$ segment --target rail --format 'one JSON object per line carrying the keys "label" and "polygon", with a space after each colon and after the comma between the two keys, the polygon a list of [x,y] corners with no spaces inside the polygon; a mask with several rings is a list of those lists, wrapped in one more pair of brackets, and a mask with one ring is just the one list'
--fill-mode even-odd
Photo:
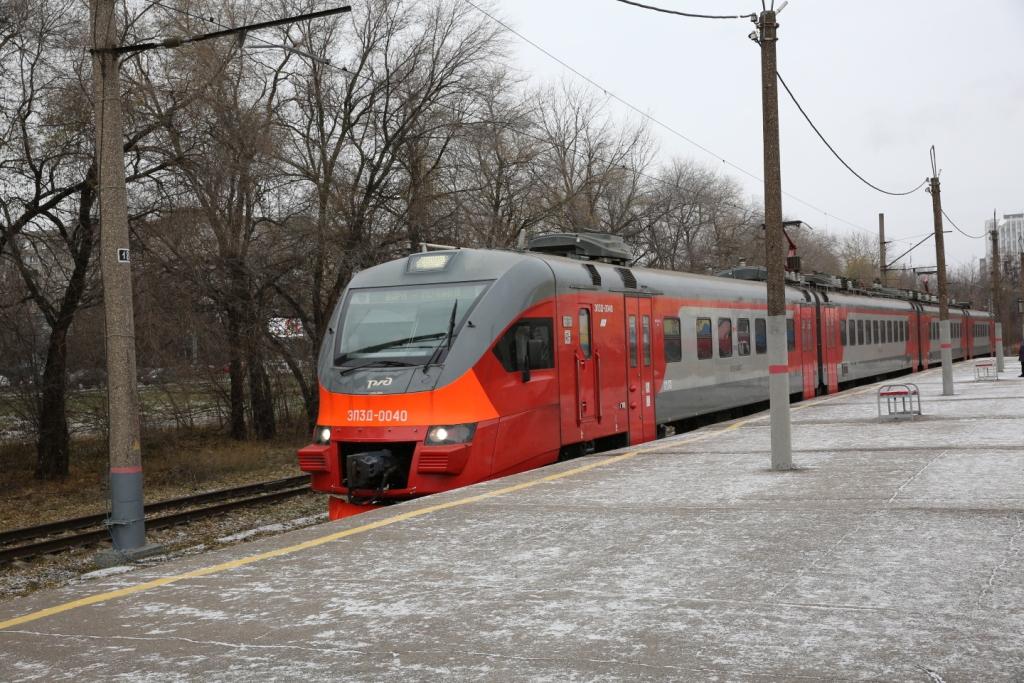
{"label": "rail", "polygon": [[[146,524],[149,529],[165,528],[244,507],[274,502],[309,492],[309,477],[304,475],[214,491],[152,503],[145,506]],[[105,527],[107,513],[102,513],[63,520],[45,524],[0,532],[0,546],[5,546],[20,541],[30,540],[34,542],[12,547],[0,547],[0,560],[0,565],[13,561],[95,544],[109,540],[109,532]],[[198,505],[206,505],[161,516],[150,516],[171,509]],[[84,532],[52,538],[47,537],[90,528]],[[104,527],[95,530],[90,527]]]}

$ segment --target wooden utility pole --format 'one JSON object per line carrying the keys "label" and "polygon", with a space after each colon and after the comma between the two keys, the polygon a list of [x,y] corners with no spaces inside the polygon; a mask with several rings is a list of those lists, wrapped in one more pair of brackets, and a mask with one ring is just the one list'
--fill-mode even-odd
{"label": "wooden utility pole", "polygon": [[784,233],[783,235],[776,54],[777,31],[776,12],[767,10],[760,14],[758,25],[761,51],[762,84],[766,263],[767,273],[767,315],[771,448],[771,470],[792,470],[791,424],[789,398],[788,350],[786,320],[785,282],[783,262]]}
{"label": "wooden utility pole", "polygon": [[143,481],[140,446],[132,290],[123,145],[124,140],[120,94],[118,55],[113,51],[117,44],[115,0],[91,0],[92,33],[94,37],[93,64],[95,99],[94,108],[99,186],[100,222],[100,261],[103,290],[108,394],[109,452],[111,511],[109,526],[115,553],[137,557],[156,549],[146,548],[143,506]]}
{"label": "wooden utility pole", "polygon": [[1002,343],[1002,304],[1001,281],[1000,252],[999,248],[996,211],[993,209],[993,221],[990,235],[992,242],[990,274],[992,294],[992,304],[991,311],[994,321],[994,343],[997,362],[997,373],[1004,371],[1004,361]]}
{"label": "wooden utility pole", "polygon": [[940,348],[942,367],[943,395],[953,395],[952,360],[952,349],[944,246],[943,220],[940,195],[940,186],[934,146],[931,149],[931,156],[933,175],[930,179],[930,192],[932,199],[936,252],[936,261],[940,318]]}
{"label": "wooden utility pole", "polygon": [[879,213],[879,276],[881,287],[887,287],[886,250],[885,230],[884,217],[884,213]]}

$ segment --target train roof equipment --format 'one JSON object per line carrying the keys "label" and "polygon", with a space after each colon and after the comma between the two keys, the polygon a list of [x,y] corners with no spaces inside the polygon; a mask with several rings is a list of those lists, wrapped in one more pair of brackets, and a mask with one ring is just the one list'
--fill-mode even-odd
{"label": "train roof equipment", "polygon": [[621,266],[628,265],[633,259],[632,253],[621,236],[605,233],[583,232],[581,233],[555,233],[542,235],[531,239],[526,247],[528,251],[554,255],[581,260],[598,261]]}

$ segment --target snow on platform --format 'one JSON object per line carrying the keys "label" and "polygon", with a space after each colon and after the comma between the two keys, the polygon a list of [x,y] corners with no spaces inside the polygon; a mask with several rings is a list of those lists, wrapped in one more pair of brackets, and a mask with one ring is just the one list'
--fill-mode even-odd
{"label": "snow on platform", "polygon": [[942,397],[938,369],[906,378],[921,387],[924,416],[912,421],[878,422],[873,386],[793,406],[794,472],[769,472],[767,416],[762,414],[618,453],[595,456],[124,575],[110,576],[0,605],[0,678],[7,680],[320,680],[827,680],[1024,680],[1024,383],[1017,362],[1010,361],[999,382],[974,382],[970,363],[956,366],[956,396]]}

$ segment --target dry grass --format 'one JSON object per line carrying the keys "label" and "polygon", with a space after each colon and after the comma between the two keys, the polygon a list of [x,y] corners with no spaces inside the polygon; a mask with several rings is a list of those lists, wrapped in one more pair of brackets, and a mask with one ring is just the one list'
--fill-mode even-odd
{"label": "dry grass", "polygon": [[[271,442],[235,441],[215,431],[164,431],[144,434],[142,444],[145,496],[147,501],[161,500],[193,493],[299,474],[295,451],[307,442],[309,436],[303,431],[289,430]],[[44,482],[34,479],[35,444],[0,444],[0,530],[38,524],[76,516],[106,511],[108,506],[107,479],[108,457],[104,438],[84,437],[73,441],[69,478],[59,482]]]}

